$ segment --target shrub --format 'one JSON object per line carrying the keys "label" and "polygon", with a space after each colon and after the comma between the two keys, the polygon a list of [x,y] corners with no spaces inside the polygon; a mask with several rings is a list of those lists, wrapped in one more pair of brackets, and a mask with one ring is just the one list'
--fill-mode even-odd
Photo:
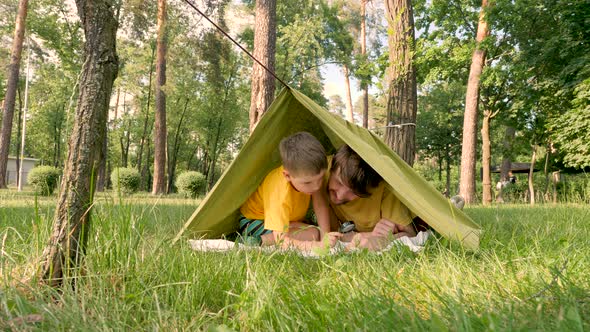
{"label": "shrub", "polygon": [[111,179],[113,186],[114,190],[123,194],[130,194],[136,192],[139,188],[140,178],[140,174],[136,169],[132,168],[125,168],[122,167],[114,169],[111,175]]}
{"label": "shrub", "polygon": [[175,183],[180,193],[185,195],[185,196],[194,198],[198,195],[204,193],[206,185],[206,177],[199,172],[193,171],[188,171],[179,175]]}
{"label": "shrub", "polygon": [[28,184],[32,186],[36,194],[46,196],[48,196],[52,194],[57,186],[60,177],[62,173],[60,169],[50,166],[37,166],[30,171],[27,177]]}

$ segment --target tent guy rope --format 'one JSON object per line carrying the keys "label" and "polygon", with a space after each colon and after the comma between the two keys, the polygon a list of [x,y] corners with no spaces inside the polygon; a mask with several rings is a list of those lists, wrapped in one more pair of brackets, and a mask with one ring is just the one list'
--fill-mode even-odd
{"label": "tent guy rope", "polygon": [[287,88],[289,88],[289,86],[271,70],[263,64],[257,59],[247,50],[236,41],[225,31],[217,24],[214,22],[206,15],[196,7],[193,3],[188,0],[183,0],[196,11],[204,18],[209,22],[218,30],[229,39],[244,52],[257,63],[261,66],[276,79]]}

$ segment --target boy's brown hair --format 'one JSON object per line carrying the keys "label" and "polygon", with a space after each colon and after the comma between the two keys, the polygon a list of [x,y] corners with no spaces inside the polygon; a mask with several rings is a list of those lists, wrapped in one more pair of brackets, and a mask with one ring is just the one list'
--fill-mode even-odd
{"label": "boy's brown hair", "polygon": [[374,170],[351,148],[347,145],[341,146],[333,157],[330,173],[334,174],[339,171],[340,178],[344,185],[345,185],[352,190],[354,194],[360,197],[366,197],[370,196],[369,188],[376,188],[382,179],[382,177]]}
{"label": "boy's brown hair", "polygon": [[300,175],[314,175],[318,174],[323,170],[327,170],[327,159],[324,147],[314,136],[307,132],[298,132],[281,140],[279,148],[284,168],[295,176]]}

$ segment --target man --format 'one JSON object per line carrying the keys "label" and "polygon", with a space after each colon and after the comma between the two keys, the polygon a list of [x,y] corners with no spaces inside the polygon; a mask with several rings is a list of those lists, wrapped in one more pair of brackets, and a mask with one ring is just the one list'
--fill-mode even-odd
{"label": "man", "polygon": [[375,249],[380,249],[384,247],[394,238],[405,236],[415,237],[416,233],[412,225],[412,217],[408,208],[395,197],[379,174],[375,171],[355,152],[347,145],[340,147],[332,159],[329,178],[327,188],[331,207],[337,219],[332,221],[333,230],[337,228],[340,223],[347,221],[353,221],[356,226],[356,232],[347,233],[342,237],[342,241],[352,241],[353,246]]}

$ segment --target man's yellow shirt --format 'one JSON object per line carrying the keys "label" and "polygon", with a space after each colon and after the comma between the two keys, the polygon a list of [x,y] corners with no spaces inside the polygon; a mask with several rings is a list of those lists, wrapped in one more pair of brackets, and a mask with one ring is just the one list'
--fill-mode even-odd
{"label": "man's yellow shirt", "polygon": [[356,230],[360,232],[371,232],[380,219],[386,219],[400,225],[409,225],[412,221],[410,212],[406,206],[401,203],[393,194],[386,185],[385,181],[381,181],[377,187],[370,191],[371,195],[366,198],[358,198],[347,203],[338,205],[330,204],[338,219],[342,222],[349,221],[353,221],[356,226]]}

